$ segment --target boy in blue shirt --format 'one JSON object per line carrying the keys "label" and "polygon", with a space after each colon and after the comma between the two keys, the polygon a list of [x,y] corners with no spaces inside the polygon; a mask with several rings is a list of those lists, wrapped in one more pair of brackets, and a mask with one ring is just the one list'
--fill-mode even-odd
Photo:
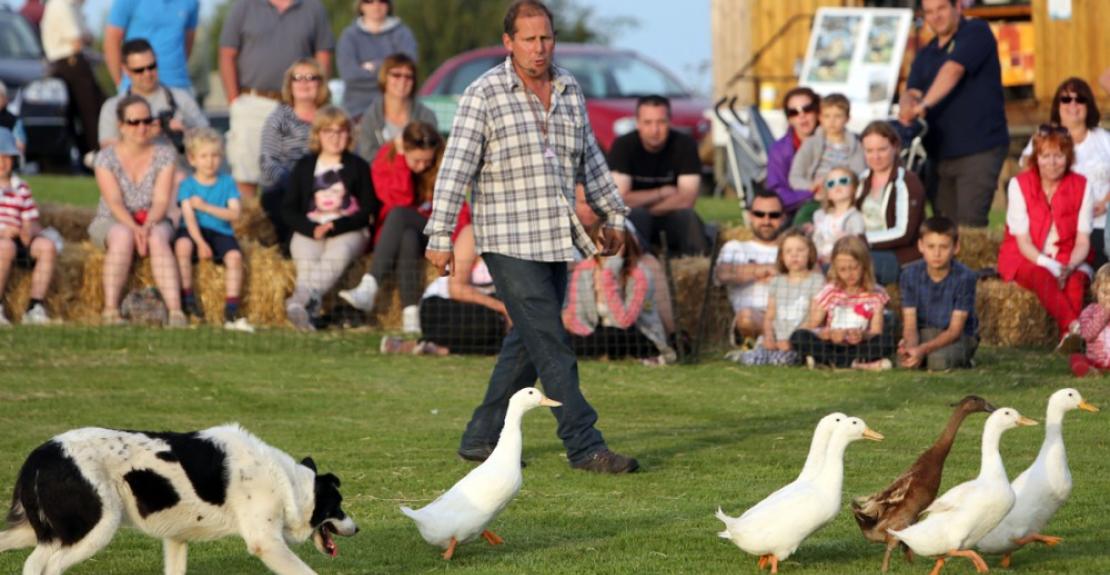
{"label": "boy in blue shirt", "polygon": [[958,228],[952,220],[946,217],[939,216],[927,219],[921,226],[918,247],[924,258],[907,265],[900,276],[903,318],[903,338],[898,347],[899,364],[906,368],[926,367],[934,372],[960,367],[971,367],[971,361],[979,343],[977,318],[975,307],[977,274],[953,259],[959,251]]}
{"label": "boy in blue shirt", "polygon": [[223,152],[223,139],[215,130],[204,128],[189,132],[185,140],[186,158],[195,171],[179,187],[178,200],[182,213],[182,221],[175,239],[174,248],[182,282],[182,304],[186,313],[200,318],[203,314],[192,288],[192,266],[197,259],[211,259],[218,264],[222,262],[226,269],[225,329],[252,332],[253,328],[239,312],[243,275],[243,261],[241,251],[230,224],[240,216],[241,208],[239,192],[231,176],[219,173]]}

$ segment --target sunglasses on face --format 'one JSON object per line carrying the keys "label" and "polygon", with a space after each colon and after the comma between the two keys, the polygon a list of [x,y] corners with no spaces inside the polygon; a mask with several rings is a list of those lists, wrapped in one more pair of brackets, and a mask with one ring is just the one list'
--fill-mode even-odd
{"label": "sunglasses on face", "polygon": [[756,210],[752,210],[751,213],[754,217],[761,219],[779,219],[783,215],[781,211],[776,211],[768,212]]}
{"label": "sunglasses on face", "polygon": [[137,126],[141,125],[148,126],[152,125],[157,120],[154,118],[149,116],[144,118],[136,118],[126,119],[122,122],[130,126]]}
{"label": "sunglasses on face", "polygon": [[816,113],[818,106],[816,103],[811,103],[799,108],[787,108],[785,112],[787,118],[792,118],[802,114]]}
{"label": "sunglasses on face", "polygon": [[321,80],[321,76],[314,74],[295,74],[290,78],[295,82],[317,82]]}
{"label": "sunglasses on face", "polygon": [[1058,101],[1062,104],[1070,104],[1074,102],[1078,104],[1085,105],[1088,101],[1086,97],[1081,95],[1077,95],[1073,96],[1069,95],[1061,95]]}
{"label": "sunglasses on face", "polygon": [[1070,137],[1070,133],[1067,128],[1066,128],[1061,125],[1053,123],[1048,123],[1046,124],[1041,124],[1037,130],[1038,135],[1045,136],[1052,134],[1060,134]]}
{"label": "sunglasses on face", "polygon": [[846,186],[851,184],[851,179],[847,176],[843,176],[838,178],[833,179],[829,179],[825,181],[825,185],[826,189],[831,189],[837,186]]}
{"label": "sunglasses on face", "polygon": [[155,61],[146,66],[142,67],[132,68],[129,69],[132,74],[139,75],[148,72],[154,72],[157,68],[157,62]]}

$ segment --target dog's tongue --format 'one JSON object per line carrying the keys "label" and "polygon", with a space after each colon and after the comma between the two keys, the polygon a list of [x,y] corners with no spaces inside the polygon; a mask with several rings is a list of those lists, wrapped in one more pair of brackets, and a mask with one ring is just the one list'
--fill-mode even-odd
{"label": "dog's tongue", "polygon": [[325,547],[330,557],[336,557],[338,554],[338,547],[333,538],[330,537],[330,534],[325,533]]}

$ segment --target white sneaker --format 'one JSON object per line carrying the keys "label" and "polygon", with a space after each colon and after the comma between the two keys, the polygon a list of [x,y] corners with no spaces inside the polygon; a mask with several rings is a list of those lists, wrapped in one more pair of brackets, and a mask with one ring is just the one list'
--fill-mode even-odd
{"label": "white sneaker", "polygon": [[348,290],[342,290],[338,292],[338,296],[353,307],[361,311],[368,312],[372,311],[379,286],[375,278],[369,274],[364,274],[359,284],[356,288]]}
{"label": "white sneaker", "polygon": [[23,315],[22,322],[25,325],[46,325],[50,323],[50,319],[41,304],[36,304]]}
{"label": "white sneaker", "polygon": [[225,330],[242,332],[247,333],[254,333],[255,329],[248,321],[245,317],[240,317],[235,320],[225,322],[223,326]]}
{"label": "white sneaker", "polygon": [[0,327],[7,327],[11,325],[10,321],[6,317],[4,314],[3,306],[4,305],[0,304]]}
{"label": "white sneaker", "polygon": [[419,311],[419,305],[411,305],[403,308],[402,315],[402,327],[403,333],[410,334],[419,334],[421,331]]}

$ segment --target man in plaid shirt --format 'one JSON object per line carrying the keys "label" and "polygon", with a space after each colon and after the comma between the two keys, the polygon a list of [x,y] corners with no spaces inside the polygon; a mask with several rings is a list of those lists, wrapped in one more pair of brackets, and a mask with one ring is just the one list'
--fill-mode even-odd
{"label": "man in plaid shirt", "polygon": [[503,43],[510,54],[504,64],[491,69],[468,87],[460,101],[435,188],[433,211],[424,233],[429,236],[427,259],[443,273],[470,273],[453,269],[450,236],[467,191],[471,188],[476,247],[492,273],[497,293],[507,307],[514,328],[506,336],[483,403],[476,409],[462,439],[459,455],[467,460],[484,461],[497,443],[511,394],[541,379],[547,395],[563,404],[553,410],[571,467],[597,472],[624,473],[638,470],[637,460],[610,451],[595,426],[597,415],[580,391],[576,359],[560,316],[567,280],[567,262],[573,261],[578,250],[589,257],[598,251],[574,213],[575,184],[583,184],[588,205],[604,220],[601,250],[605,256],[619,253],[627,206],[623,205],[592,132],[580,87],[569,73],[552,65],[555,37],[551,12],[539,0],[518,0],[511,5],[505,17]]}

